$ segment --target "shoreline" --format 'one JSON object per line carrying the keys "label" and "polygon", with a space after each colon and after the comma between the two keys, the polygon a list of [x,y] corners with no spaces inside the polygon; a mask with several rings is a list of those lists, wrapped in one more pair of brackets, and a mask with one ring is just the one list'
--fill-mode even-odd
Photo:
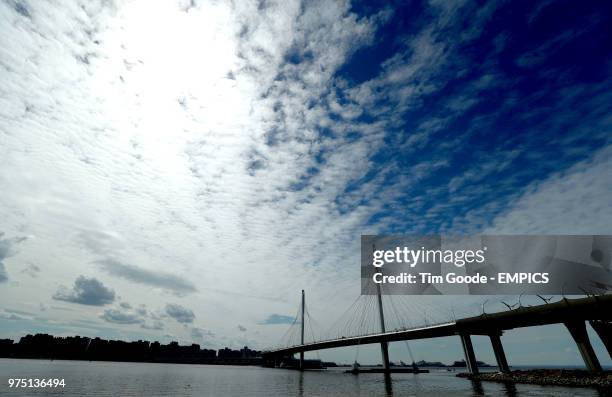
{"label": "shoreline", "polygon": [[460,373],[455,376],[480,381],[490,381],[504,383],[512,383],[529,384],[545,386],[580,387],[612,388],[612,371],[608,370],[597,373],[592,373],[585,370],[553,369],[533,369],[529,370],[515,370],[508,373],[494,372],[486,372],[473,375],[468,373]]}
{"label": "shoreline", "polygon": [[262,366],[260,360],[261,359],[252,359],[250,362],[249,359],[238,359],[234,361],[228,359],[224,360],[161,360],[128,360],[106,359],[94,359],[80,358],[60,357],[56,358],[44,357],[14,357],[0,356],[0,359],[21,360],[54,361],[69,361],[92,362],[97,362],[106,363],[110,362],[115,363],[129,363],[152,364],[169,364],[192,365],[207,365],[230,366]]}

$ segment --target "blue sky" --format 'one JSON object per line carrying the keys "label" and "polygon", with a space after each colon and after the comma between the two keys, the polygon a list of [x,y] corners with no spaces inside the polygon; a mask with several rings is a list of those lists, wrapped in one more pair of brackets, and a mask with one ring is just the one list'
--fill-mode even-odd
{"label": "blue sky", "polygon": [[[383,186],[394,186],[405,177],[410,178],[416,164],[427,164],[432,170],[408,191],[402,191],[379,212],[372,215],[372,224],[389,213],[388,208],[405,207],[409,216],[389,226],[392,232],[434,232],[463,229],[455,220],[471,211],[477,211],[483,226],[489,223],[505,208],[504,204],[520,195],[524,187],[591,157],[597,150],[609,143],[610,62],[611,40],[608,13],[596,4],[515,2],[504,4],[470,5],[446,12],[453,13],[451,21],[441,21],[440,16],[416,1],[393,9],[393,15],[377,30],[372,44],[356,51],[338,72],[338,77],[352,84],[360,84],[384,74],[399,73],[398,79],[390,83],[382,82],[375,88],[385,91],[358,120],[391,119],[392,128],[385,129],[384,145],[370,157],[373,165],[358,183],[370,181],[384,174]],[[405,66],[425,58],[427,64],[415,71]],[[409,100],[401,96],[402,89],[410,92]],[[367,14],[381,11],[366,9]]]}
{"label": "blue sky", "polygon": [[[0,234],[0,336],[17,337],[32,330],[93,336],[193,341],[208,347],[271,346],[281,338],[295,312],[301,288],[306,290],[310,309],[322,324],[332,324],[359,294],[359,236],[364,233],[536,233],[611,234],[611,193],[612,14],[608,3],[532,2],[411,1],[382,3],[338,1],[300,2],[116,1],[59,2],[7,1],[0,3],[0,37],[6,38],[0,51]],[[545,350],[554,362],[579,363],[580,359],[563,329],[553,329]],[[428,306],[432,316],[447,316],[450,307],[469,314],[480,311],[481,298],[459,300],[415,300],[414,307]],[[520,363],[535,362],[529,349],[518,347],[513,360]],[[441,341],[414,347],[425,360]],[[431,357],[449,362],[459,357],[451,350]],[[329,358],[351,359],[353,352],[331,352]]]}

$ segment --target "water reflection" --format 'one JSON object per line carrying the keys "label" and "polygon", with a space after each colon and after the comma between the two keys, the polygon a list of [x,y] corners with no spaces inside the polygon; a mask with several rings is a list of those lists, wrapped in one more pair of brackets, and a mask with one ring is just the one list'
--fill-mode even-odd
{"label": "water reflection", "polygon": [[606,388],[599,388],[597,389],[598,397],[607,397],[612,396],[612,387],[608,387]]}
{"label": "water reflection", "polygon": [[[600,397],[612,396],[611,389],[596,389],[592,388],[576,389],[559,388],[552,386],[518,385],[510,382],[484,382],[479,380],[442,376],[438,374],[432,377],[425,377],[419,374],[413,377],[399,376],[394,376],[390,374],[377,374],[377,376],[359,375],[353,375],[345,376],[339,372],[332,378],[327,377],[322,384],[317,372],[297,372],[297,396],[306,397],[321,395],[315,390],[322,391],[330,395],[345,397],[346,390],[351,390],[356,396],[366,391],[367,395],[381,395],[385,397],[404,396],[407,392],[413,396],[427,396],[431,395],[448,396],[454,396],[458,395],[476,397],[494,396],[513,397],[529,396],[533,393],[540,395]],[[348,384],[352,386],[347,388],[341,387],[342,391],[333,387]],[[544,394],[540,394],[543,387],[547,389]],[[337,384],[331,385],[336,381],[341,381]]]}
{"label": "water reflection", "polygon": [[237,367],[204,365],[88,362],[65,361],[0,359],[0,395],[23,397],[23,390],[8,389],[2,379],[8,376],[15,377],[35,378],[44,375],[51,378],[65,378],[67,386],[60,393],[65,397],[78,397],[86,395],[101,397],[121,396],[132,397],[148,396],[155,397],[175,396],[181,397],[222,396],[284,397],[288,395],[297,395],[301,397],[327,396],[334,397],[345,397],[354,395],[395,397],[408,396],[418,397],[441,396],[494,396],[519,397],[523,396],[594,397],[612,396],[609,389],[600,391],[590,388],[570,388],[521,384],[521,385],[473,381],[456,377],[454,373],[438,371],[416,375],[410,374],[394,374],[386,377],[382,374],[371,374],[353,375],[344,373],[344,369],[304,372],[256,367]]}
{"label": "water reflection", "polygon": [[385,392],[385,397],[393,397],[393,392],[391,375],[387,373],[384,374]]}
{"label": "water reflection", "polygon": [[482,386],[482,382],[478,380],[470,380],[473,391],[473,396],[475,397],[479,397],[484,396],[484,391]]}
{"label": "water reflection", "polygon": [[505,382],[507,383],[503,383],[503,388],[507,397],[516,397],[518,396],[518,392],[515,384],[513,383]]}
{"label": "water reflection", "polygon": [[300,397],[304,397],[304,372],[300,371],[299,373],[298,382],[298,396]]}

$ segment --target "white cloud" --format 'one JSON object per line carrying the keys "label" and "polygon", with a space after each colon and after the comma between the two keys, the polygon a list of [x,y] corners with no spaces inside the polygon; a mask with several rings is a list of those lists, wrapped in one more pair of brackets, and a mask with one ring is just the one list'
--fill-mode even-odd
{"label": "white cloud", "polygon": [[180,323],[186,324],[187,323],[193,323],[195,316],[192,310],[177,304],[167,304],[165,310],[166,314]]}
{"label": "white cloud", "polygon": [[[314,131],[325,111],[318,99],[327,92],[332,75],[351,52],[372,38],[374,21],[356,19],[347,2],[313,4],[302,8],[298,2],[269,3],[260,9],[257,2],[219,3],[199,3],[187,9],[167,3],[133,2],[106,7],[101,3],[80,7],[31,4],[28,18],[3,3],[3,22],[0,27],[3,37],[14,37],[0,59],[2,79],[8,82],[2,94],[1,145],[0,183],[6,188],[0,202],[7,231],[23,226],[37,238],[23,258],[39,264],[49,277],[45,286],[33,280],[20,293],[33,300],[53,295],[57,286],[80,275],[84,266],[96,277],[110,270],[94,264],[112,257],[130,266],[130,275],[114,281],[112,287],[124,300],[137,301],[156,299],[134,283],[134,271],[159,285],[164,275],[176,274],[175,281],[186,275],[200,288],[198,309],[223,329],[222,312],[229,310],[238,318],[254,323],[271,311],[280,311],[296,290],[288,274],[299,272],[314,287],[319,275],[307,276],[312,260],[301,256],[313,247],[312,237],[319,233],[328,239],[355,227],[360,217],[333,222],[325,200],[337,194],[345,178],[334,182],[346,170],[341,158],[366,152],[357,144],[329,162],[343,168],[326,171],[317,184],[325,190],[317,198],[312,189],[294,194],[288,188],[316,163],[303,153],[323,150]],[[216,291],[250,291],[252,296],[274,296],[277,308],[249,311],[244,304],[245,298],[228,300]],[[304,61],[296,65],[284,62],[288,52],[298,49]],[[279,143],[272,146],[265,145],[275,130],[280,132]],[[275,292],[265,287],[271,276],[279,287]],[[251,164],[262,164],[250,175],[248,169]]]}
{"label": "white cloud", "polygon": [[27,239],[24,237],[4,238],[4,233],[0,231],[0,283],[5,282],[9,279],[7,271],[5,267],[5,260],[16,254],[16,246]]}
{"label": "white cloud", "polygon": [[140,324],[143,320],[136,315],[131,313],[128,313],[113,309],[108,309],[104,311],[101,317],[106,321],[111,323],[122,324]]}
{"label": "white cloud", "polygon": [[592,159],[578,163],[567,170],[555,174],[543,181],[530,184],[522,196],[510,204],[504,212],[495,218],[487,232],[505,234],[612,234],[612,201],[605,199],[612,190],[612,146],[607,146],[595,153]]}
{"label": "white cloud", "polygon": [[107,287],[101,282],[95,278],[89,278],[82,275],[77,277],[72,288],[68,288],[61,286],[53,296],[53,299],[57,300],[86,305],[101,306],[115,302],[115,291]]}

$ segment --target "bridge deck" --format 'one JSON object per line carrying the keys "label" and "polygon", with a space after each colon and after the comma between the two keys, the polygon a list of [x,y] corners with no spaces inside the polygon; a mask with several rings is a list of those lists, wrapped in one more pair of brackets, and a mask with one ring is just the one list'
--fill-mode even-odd
{"label": "bridge deck", "polygon": [[566,299],[553,303],[515,309],[507,311],[471,317],[447,323],[361,336],[345,337],[264,351],[264,355],[283,355],[306,351],[319,350],[356,345],[407,340],[424,339],[449,336],[460,334],[485,335],[498,333],[502,331],[517,328],[562,323],[571,320],[612,320],[612,295],[604,295],[577,299]]}

